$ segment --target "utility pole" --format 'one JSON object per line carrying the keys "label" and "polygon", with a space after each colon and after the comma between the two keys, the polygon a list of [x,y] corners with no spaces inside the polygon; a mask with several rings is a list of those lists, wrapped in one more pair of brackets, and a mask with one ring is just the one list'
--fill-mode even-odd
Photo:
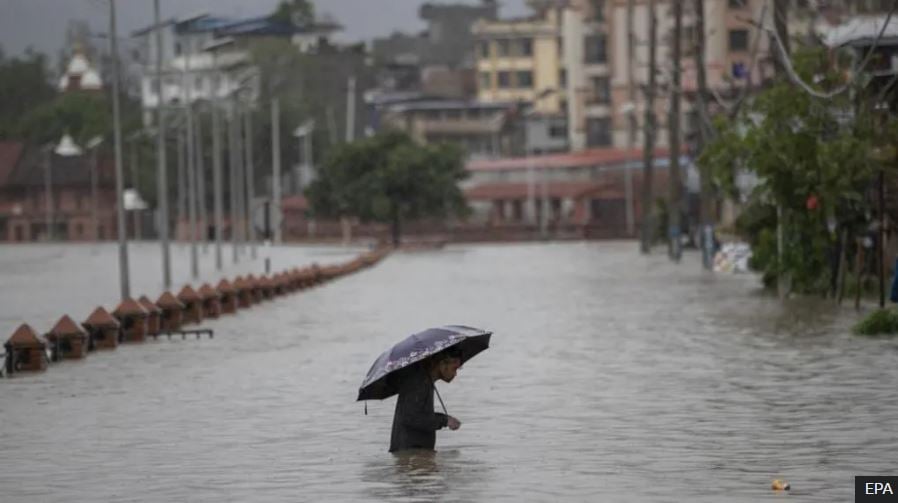
{"label": "utility pole", "polygon": [[[700,129],[698,152],[710,141],[712,134],[709,113],[707,108],[708,96],[708,88],[705,61],[705,35],[704,0],[694,0],[696,41],[695,56],[695,62],[698,88],[697,103],[700,119]],[[714,245],[713,216],[712,207],[713,199],[710,173],[702,168],[700,193],[701,205],[702,264],[704,269],[711,270],[713,266],[713,249]]]}
{"label": "utility pole", "polygon": [[239,138],[237,130],[238,116],[236,106],[236,100],[232,99],[230,104],[229,113],[229,142],[230,164],[229,176],[230,184],[230,214],[231,224],[230,228],[232,251],[232,260],[235,265],[239,262],[238,249],[237,231],[239,227],[238,221],[239,213],[237,199],[238,192],[237,183],[239,158],[236,151]]}
{"label": "utility pole", "polygon": [[[281,169],[280,132],[280,120],[279,99],[273,96],[271,104],[272,136],[271,140],[272,156],[272,211],[276,214],[280,214],[282,206]],[[274,229],[274,241],[277,245],[282,243],[282,230],[280,225],[276,225]]]}
{"label": "utility pole", "polygon": [[157,163],[158,179],[157,196],[159,207],[159,230],[162,249],[163,283],[163,289],[167,290],[171,288],[171,275],[168,220],[168,204],[165,141],[165,118],[162,79],[162,54],[163,50],[159,0],[154,0],[154,20],[156,32],[156,82],[157,110]]}
{"label": "utility pole", "polygon": [[98,155],[99,145],[98,145],[91,149],[92,160],[91,179],[92,221],[92,225],[95,238],[95,242],[99,237],[99,219],[98,196]]}
{"label": "utility pole", "polygon": [[44,159],[45,175],[44,179],[45,183],[45,212],[47,235],[48,241],[52,242],[54,239],[54,198],[52,190],[52,161],[53,149],[52,146],[47,148]]}
{"label": "utility pole", "polygon": [[631,162],[630,157],[635,148],[637,137],[638,120],[636,114],[636,100],[635,67],[636,56],[635,51],[636,46],[635,29],[635,0],[628,0],[627,7],[627,39],[628,97],[631,109],[628,115],[629,127],[628,143],[629,147],[628,158],[624,174],[625,194],[625,208],[627,236],[635,236],[635,224],[633,202],[633,188]]}
{"label": "utility pole", "polygon": [[177,129],[176,143],[177,147],[177,184],[176,227],[176,240],[182,239],[180,232],[181,225],[186,219],[186,193],[185,191],[187,182],[186,177],[186,161],[187,157],[186,148],[186,137],[190,134],[186,131],[186,127]]}
{"label": "utility pole", "polygon": [[245,171],[243,150],[243,124],[242,115],[244,113],[237,94],[234,94],[235,114],[235,126],[236,136],[235,151],[236,161],[235,184],[237,191],[237,211],[238,231],[237,235],[238,253],[241,256],[245,255],[246,237],[246,223],[245,219],[246,211],[246,188],[244,178]]}
{"label": "utility pole", "polygon": [[199,239],[202,244],[202,250],[204,254],[208,251],[208,223],[205,174],[204,139],[202,128],[202,114],[198,113],[195,118],[196,165],[197,181],[199,230],[200,234]]}
{"label": "utility pole", "polygon": [[[134,191],[139,194],[138,185],[138,156],[137,149],[138,137],[130,137],[130,153],[131,155],[130,164],[131,186]],[[139,211],[135,210],[133,213],[134,239],[138,240],[142,239],[139,232],[140,226],[139,222],[140,216]]]}
{"label": "utility pole", "polygon": [[671,107],[668,121],[670,142],[669,197],[670,201],[668,214],[669,218],[669,248],[670,258],[676,262],[681,261],[681,241],[680,237],[681,221],[681,191],[682,185],[680,171],[680,148],[681,144],[680,131],[681,113],[680,109],[681,91],[681,45],[683,6],[683,0],[673,0],[674,27],[673,40],[673,65]]}
{"label": "utility pole", "polygon": [[653,230],[653,197],[652,193],[653,173],[653,160],[656,126],[656,119],[654,111],[656,86],[657,19],[655,6],[656,0],[648,0],[649,30],[649,55],[648,84],[645,93],[644,171],[642,192],[642,230],[641,251],[644,255],[650,253]]}
{"label": "utility pole", "polygon": [[[788,31],[788,6],[789,0],[773,0],[774,12],[773,11],[774,21],[774,27],[782,42],[786,55],[790,54],[790,41]],[[785,71],[785,66],[777,52],[777,44],[775,39],[771,34],[771,42],[772,60],[775,61],[777,73],[781,73]],[[762,24],[765,20],[761,19]]]}
{"label": "utility pole", "polygon": [[109,0],[110,12],[110,45],[112,61],[112,70],[113,88],[112,92],[113,104],[113,123],[115,162],[116,188],[117,228],[121,297],[123,301],[130,298],[129,265],[127,245],[126,226],[123,193],[124,189],[121,128],[120,113],[119,80],[119,70],[117,46],[117,34],[115,0]]}
{"label": "utility pole", "polygon": [[221,116],[218,95],[219,95],[218,86],[221,74],[216,74],[214,81],[211,112],[212,132],[213,183],[213,202],[215,249],[215,262],[217,271],[221,271],[223,266],[223,255],[222,246],[224,219],[222,175]]}
{"label": "utility pole", "polygon": [[354,140],[355,120],[355,110],[356,80],[355,76],[350,76],[348,80],[347,97],[347,113],[346,136],[346,142],[349,143]]}
{"label": "utility pole", "polygon": [[192,56],[192,41],[188,40],[188,49],[184,52],[185,64],[185,79],[186,83],[185,96],[187,160],[186,166],[187,170],[188,215],[189,227],[188,237],[190,242],[190,253],[191,275],[196,280],[199,276],[197,241],[197,204],[196,191],[197,167],[195,147],[195,133],[194,128],[192,95],[193,79],[190,73],[190,60]]}
{"label": "utility pole", "polygon": [[257,257],[256,238],[256,234],[253,216],[255,212],[254,202],[255,198],[254,173],[254,162],[252,132],[252,113],[248,106],[245,115],[245,148],[246,168],[247,202],[246,209],[250,246],[251,259],[255,260]]}

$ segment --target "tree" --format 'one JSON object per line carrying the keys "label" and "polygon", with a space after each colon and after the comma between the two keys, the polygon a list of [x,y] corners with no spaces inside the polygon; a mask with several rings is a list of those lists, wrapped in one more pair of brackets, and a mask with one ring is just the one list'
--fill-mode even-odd
{"label": "tree", "polygon": [[38,106],[24,115],[20,120],[15,135],[33,144],[40,144],[56,141],[64,134],[69,133],[76,142],[83,145],[94,136],[105,136],[111,133],[112,126],[109,107],[105,96],[101,94],[77,92],[79,93],[63,93],[53,100]]}
{"label": "tree", "polygon": [[290,23],[302,26],[315,23],[315,13],[314,4],[308,0],[281,0],[275,11],[271,16],[271,19],[276,21]]}
{"label": "tree", "polygon": [[[760,183],[751,195],[748,208],[740,218],[739,226],[754,246],[753,265],[764,273],[765,283],[769,286],[784,272],[792,278],[793,289],[802,293],[827,291],[833,283],[832,253],[853,239],[840,240],[839,236],[860,236],[866,231],[872,206],[867,193],[872,186],[877,166],[868,158],[874,142],[874,129],[868,113],[852,112],[853,106],[848,95],[825,101],[798,90],[784,78],[772,87],[759,94],[740,116],[732,120],[721,118],[717,121],[717,137],[706,146],[698,160],[701,167],[713,173],[715,181],[724,189],[734,193],[736,169],[749,169],[758,175]],[[828,66],[827,56],[823,50],[805,49],[794,53],[796,69],[805,80],[815,76],[825,84],[838,83],[844,76]],[[777,208],[786,230],[781,254],[778,250],[776,232]]]}
{"label": "tree", "polygon": [[441,218],[466,214],[467,206],[457,183],[466,177],[460,150],[448,145],[417,145],[406,133],[388,132],[338,147],[319,171],[317,179],[307,189],[307,196],[316,215],[331,217],[355,216],[363,220],[387,223],[391,226],[393,245],[400,245],[402,222],[410,219]]}
{"label": "tree", "polygon": [[22,58],[6,58],[0,53],[0,116],[0,138],[9,138],[17,136],[22,118],[31,110],[53,99],[57,93],[50,83],[50,78],[46,65],[46,59],[43,55],[35,53],[28,53]]}

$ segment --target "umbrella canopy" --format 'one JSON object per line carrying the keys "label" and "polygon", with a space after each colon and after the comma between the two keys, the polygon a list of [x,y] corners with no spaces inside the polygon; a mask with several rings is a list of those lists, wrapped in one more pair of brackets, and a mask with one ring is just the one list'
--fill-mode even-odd
{"label": "umbrella canopy", "polygon": [[412,335],[392,347],[377,358],[368,373],[359,390],[358,400],[384,399],[398,393],[397,383],[390,376],[400,370],[425,359],[448,348],[453,347],[459,352],[463,364],[477,354],[488,348],[492,333],[476,328],[458,325],[450,325],[437,328],[432,328]]}

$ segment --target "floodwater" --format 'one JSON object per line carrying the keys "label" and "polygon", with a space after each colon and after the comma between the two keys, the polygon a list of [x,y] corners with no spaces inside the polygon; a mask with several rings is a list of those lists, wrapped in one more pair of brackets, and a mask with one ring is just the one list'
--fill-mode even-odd
{"label": "floodwater", "polygon": [[[693,254],[675,267],[661,253],[643,258],[631,242],[449,247],[439,251],[394,254],[375,267],[315,289],[266,303],[232,317],[205,323],[217,333],[214,339],[161,340],[90,355],[85,361],[57,364],[44,374],[0,380],[0,499],[4,502],[315,501],[780,501],[768,486],[774,477],[791,482],[790,501],[852,501],[855,475],[896,474],[898,407],[898,340],[851,336],[850,327],[858,315],[815,299],[780,303],[758,291],[756,277],[703,274]],[[436,455],[393,456],[387,452],[394,401],[354,403],[358,387],[373,360],[387,347],[416,330],[441,324],[467,324],[495,331],[490,348],[465,365],[454,383],[438,385],[449,412],[463,422],[461,430],[438,432]],[[64,283],[49,294],[44,288],[56,281],[35,247],[34,254],[0,248],[3,286],[0,314],[5,324],[18,316],[24,299],[82,295]],[[277,249],[298,262],[342,260],[355,251],[337,248]],[[54,257],[84,271],[99,265],[86,255]],[[40,276],[34,285],[16,281],[10,293],[7,277]],[[105,295],[114,298],[118,290],[112,280]],[[101,253],[114,265],[114,247]],[[83,313],[84,300],[69,301]]]}

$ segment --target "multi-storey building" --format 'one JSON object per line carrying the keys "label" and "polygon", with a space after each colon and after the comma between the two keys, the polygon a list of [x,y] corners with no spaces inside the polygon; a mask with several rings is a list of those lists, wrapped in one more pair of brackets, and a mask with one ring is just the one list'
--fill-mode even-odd
{"label": "multi-storey building", "polygon": [[472,29],[477,38],[476,53],[477,60],[478,98],[483,103],[527,103],[527,110],[523,119],[525,126],[524,140],[526,150],[535,153],[565,151],[568,147],[567,135],[565,74],[562,62],[561,37],[561,8],[548,5],[538,8],[533,17],[496,21],[481,20]]}

